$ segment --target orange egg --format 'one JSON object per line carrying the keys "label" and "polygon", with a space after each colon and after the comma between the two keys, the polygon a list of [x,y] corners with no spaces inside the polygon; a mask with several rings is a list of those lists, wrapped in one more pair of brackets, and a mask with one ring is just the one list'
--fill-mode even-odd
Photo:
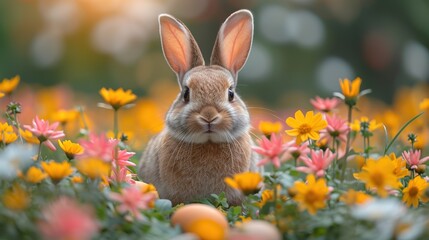
{"label": "orange egg", "polygon": [[220,239],[224,239],[227,233],[229,228],[227,220],[225,216],[219,211],[215,208],[202,204],[191,204],[181,207],[173,214],[171,218],[171,222],[174,226],[179,225],[184,232],[192,233],[196,235],[203,240]]}

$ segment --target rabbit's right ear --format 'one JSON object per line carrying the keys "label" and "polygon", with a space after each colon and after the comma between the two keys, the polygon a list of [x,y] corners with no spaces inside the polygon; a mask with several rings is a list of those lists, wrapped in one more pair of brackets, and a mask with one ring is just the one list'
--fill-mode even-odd
{"label": "rabbit's right ear", "polygon": [[164,55],[168,63],[174,72],[177,74],[180,87],[185,73],[192,68],[197,66],[204,65],[204,60],[200,50],[194,38],[186,26],[178,20],[167,14],[161,14],[159,17],[161,43]]}

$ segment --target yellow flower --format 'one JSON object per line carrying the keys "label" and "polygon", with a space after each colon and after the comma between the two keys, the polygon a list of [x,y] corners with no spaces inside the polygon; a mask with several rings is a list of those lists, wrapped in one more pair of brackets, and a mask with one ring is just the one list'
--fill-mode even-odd
{"label": "yellow flower", "polygon": [[351,81],[348,79],[346,79],[340,80],[340,85],[342,92],[346,99],[354,99],[358,97],[360,92],[361,80],[362,82],[361,78],[357,77],[357,78],[352,81]]}
{"label": "yellow flower", "polygon": [[113,107],[113,109],[117,110],[121,107],[132,102],[133,101],[137,98],[136,95],[131,92],[131,90],[124,91],[122,88],[115,90],[109,88],[109,89],[102,88],[100,91],[100,95],[103,97],[104,101]]}
{"label": "yellow flower", "polygon": [[395,154],[393,153],[392,152],[389,156],[389,157],[392,161],[393,162],[395,167],[393,172],[396,176],[398,178],[402,178],[409,175],[409,172],[406,167],[406,160],[405,160],[401,157],[397,158]]}
{"label": "yellow flower", "polygon": [[281,122],[275,121],[277,122],[265,121],[261,121],[258,127],[260,132],[267,136],[271,135],[273,133],[278,133],[281,131],[282,127],[282,126]]}
{"label": "yellow flower", "polygon": [[361,130],[362,123],[367,123],[368,125],[368,130],[369,132],[373,132],[379,128],[380,128],[384,125],[381,123],[377,123],[375,119],[374,119],[370,121],[369,120],[367,117],[361,117],[361,119],[359,120],[355,120],[353,124],[352,122],[350,125],[351,130],[355,132],[360,132]]}
{"label": "yellow flower", "polygon": [[294,129],[284,131],[289,135],[296,137],[296,143],[299,144],[304,141],[308,140],[309,138],[316,141],[320,138],[319,131],[327,127],[327,122],[323,118],[321,113],[314,114],[312,110],[306,113],[305,118],[302,112],[299,109],[295,114],[295,118],[289,117],[286,121],[287,125]]}
{"label": "yellow flower", "polygon": [[4,206],[12,210],[17,211],[21,211],[25,209],[28,205],[30,201],[30,197],[28,193],[20,186],[19,185],[15,185],[10,189],[9,189],[3,194],[2,199]]}
{"label": "yellow flower", "polygon": [[71,178],[71,182],[76,184],[77,183],[83,183],[83,178],[80,176],[76,176],[78,175],[74,176]]}
{"label": "yellow flower", "polygon": [[199,239],[204,240],[206,240],[225,239],[226,235],[226,230],[224,226],[213,220],[205,218],[201,218],[201,219],[194,221],[188,226],[187,226],[185,231],[188,232],[192,233],[198,236]]}
{"label": "yellow flower", "polygon": [[51,119],[54,121],[60,122],[63,125],[76,119],[78,115],[78,112],[75,110],[74,109],[70,110],[64,110],[62,109],[52,114]]}
{"label": "yellow flower", "polygon": [[1,82],[0,83],[0,92],[1,92],[7,95],[11,94],[15,89],[18,85],[20,81],[20,76],[18,75],[10,79],[6,79],[6,78]]}
{"label": "yellow flower", "polygon": [[109,175],[111,168],[111,164],[102,160],[103,159],[95,158],[84,158],[86,159],[81,159],[76,162],[76,167],[79,171],[79,172],[88,177],[92,179],[95,179],[105,177]]}
{"label": "yellow flower", "polygon": [[65,141],[58,140],[59,145],[60,147],[64,152],[69,160],[74,159],[75,156],[83,153],[84,150],[82,146],[81,147],[78,143],[74,143],[69,140],[65,140]]}
{"label": "yellow flower", "polygon": [[274,198],[274,191],[270,189],[268,189],[264,190],[261,194],[261,199],[259,203],[258,204],[261,209],[268,201],[272,201]]}
{"label": "yellow flower", "polygon": [[73,169],[70,164],[66,161],[61,162],[61,163],[53,161],[47,162],[43,161],[42,160],[41,165],[43,169],[48,175],[55,184],[59,182],[68,176],[73,173]]}
{"label": "yellow flower", "polygon": [[25,181],[32,183],[39,183],[48,176],[46,173],[45,173],[40,169],[34,166],[33,166],[29,168],[26,173],[23,177]]}
{"label": "yellow flower", "polygon": [[239,190],[245,194],[246,195],[256,193],[261,189],[262,185],[263,178],[262,177],[259,173],[253,172],[242,172],[244,173],[239,173],[234,175],[233,178],[227,176],[224,180],[226,184],[235,189]]}
{"label": "yellow flower", "polygon": [[369,158],[366,162],[366,164],[362,167],[362,171],[358,173],[354,173],[353,176],[357,179],[365,183],[367,189],[375,189],[378,195],[385,198],[388,194],[387,189],[391,188],[395,189],[400,188],[401,184],[394,172],[395,172],[395,164],[389,157],[385,156],[377,160]]}
{"label": "yellow flower", "polygon": [[421,176],[418,176],[408,182],[408,186],[402,190],[403,196],[402,201],[406,203],[406,205],[410,207],[411,205],[415,208],[417,208],[419,204],[419,200],[423,202],[427,202],[428,198],[424,197],[425,192],[429,185]]}
{"label": "yellow flower", "polygon": [[327,186],[324,178],[320,178],[316,180],[314,174],[309,174],[306,179],[307,181],[306,183],[299,181],[295,182],[292,190],[295,194],[293,197],[294,200],[299,203],[299,207],[301,211],[306,210],[313,215],[320,209],[326,207],[326,200],[329,194],[329,190]]}
{"label": "yellow flower", "polygon": [[365,193],[360,191],[356,191],[353,189],[349,189],[347,192],[341,195],[340,200],[341,201],[350,206],[351,205],[359,205],[365,203],[372,198],[371,196]]}
{"label": "yellow flower", "polygon": [[28,130],[25,130],[19,129],[21,136],[27,143],[35,144],[39,144],[40,142],[38,138],[32,134],[32,132]]}
{"label": "yellow flower", "polygon": [[5,144],[9,144],[17,140],[18,138],[17,134],[14,133],[12,126],[10,126],[7,122],[5,123],[0,123],[0,141],[1,141]]}
{"label": "yellow flower", "polygon": [[419,107],[421,110],[429,110],[429,98],[426,98],[420,102]]}

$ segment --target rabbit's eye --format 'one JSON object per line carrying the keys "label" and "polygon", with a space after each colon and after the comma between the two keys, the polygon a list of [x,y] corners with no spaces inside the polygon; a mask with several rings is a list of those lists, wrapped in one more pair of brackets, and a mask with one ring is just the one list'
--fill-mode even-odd
{"label": "rabbit's eye", "polygon": [[234,92],[232,88],[229,88],[228,91],[228,99],[230,102],[234,100]]}
{"label": "rabbit's eye", "polygon": [[185,87],[184,90],[183,97],[183,101],[184,99],[185,103],[189,102],[189,95],[190,91],[188,87]]}

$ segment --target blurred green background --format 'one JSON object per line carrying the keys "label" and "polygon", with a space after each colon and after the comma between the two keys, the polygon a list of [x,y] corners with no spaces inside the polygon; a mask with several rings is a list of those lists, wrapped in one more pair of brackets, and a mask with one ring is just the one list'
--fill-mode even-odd
{"label": "blurred green background", "polygon": [[25,83],[46,86],[61,84],[69,86],[74,90],[94,94],[102,87],[119,87],[130,88],[141,97],[147,95],[154,85],[175,84],[175,77],[163,58],[159,41],[157,19],[159,13],[170,13],[183,21],[193,33],[203,53],[208,60],[218,29],[227,16],[237,9],[246,8],[253,12],[255,20],[255,32],[253,48],[246,66],[239,75],[239,91],[244,99],[252,99],[257,105],[274,107],[299,106],[302,99],[308,104],[308,98],[317,95],[325,97],[339,90],[338,78],[363,78],[363,89],[372,88],[375,96],[388,103],[392,101],[395,89],[403,86],[429,82],[429,0],[405,0],[380,1],[370,0],[226,0],[5,0],[0,2],[0,78],[9,78],[19,74]]}

